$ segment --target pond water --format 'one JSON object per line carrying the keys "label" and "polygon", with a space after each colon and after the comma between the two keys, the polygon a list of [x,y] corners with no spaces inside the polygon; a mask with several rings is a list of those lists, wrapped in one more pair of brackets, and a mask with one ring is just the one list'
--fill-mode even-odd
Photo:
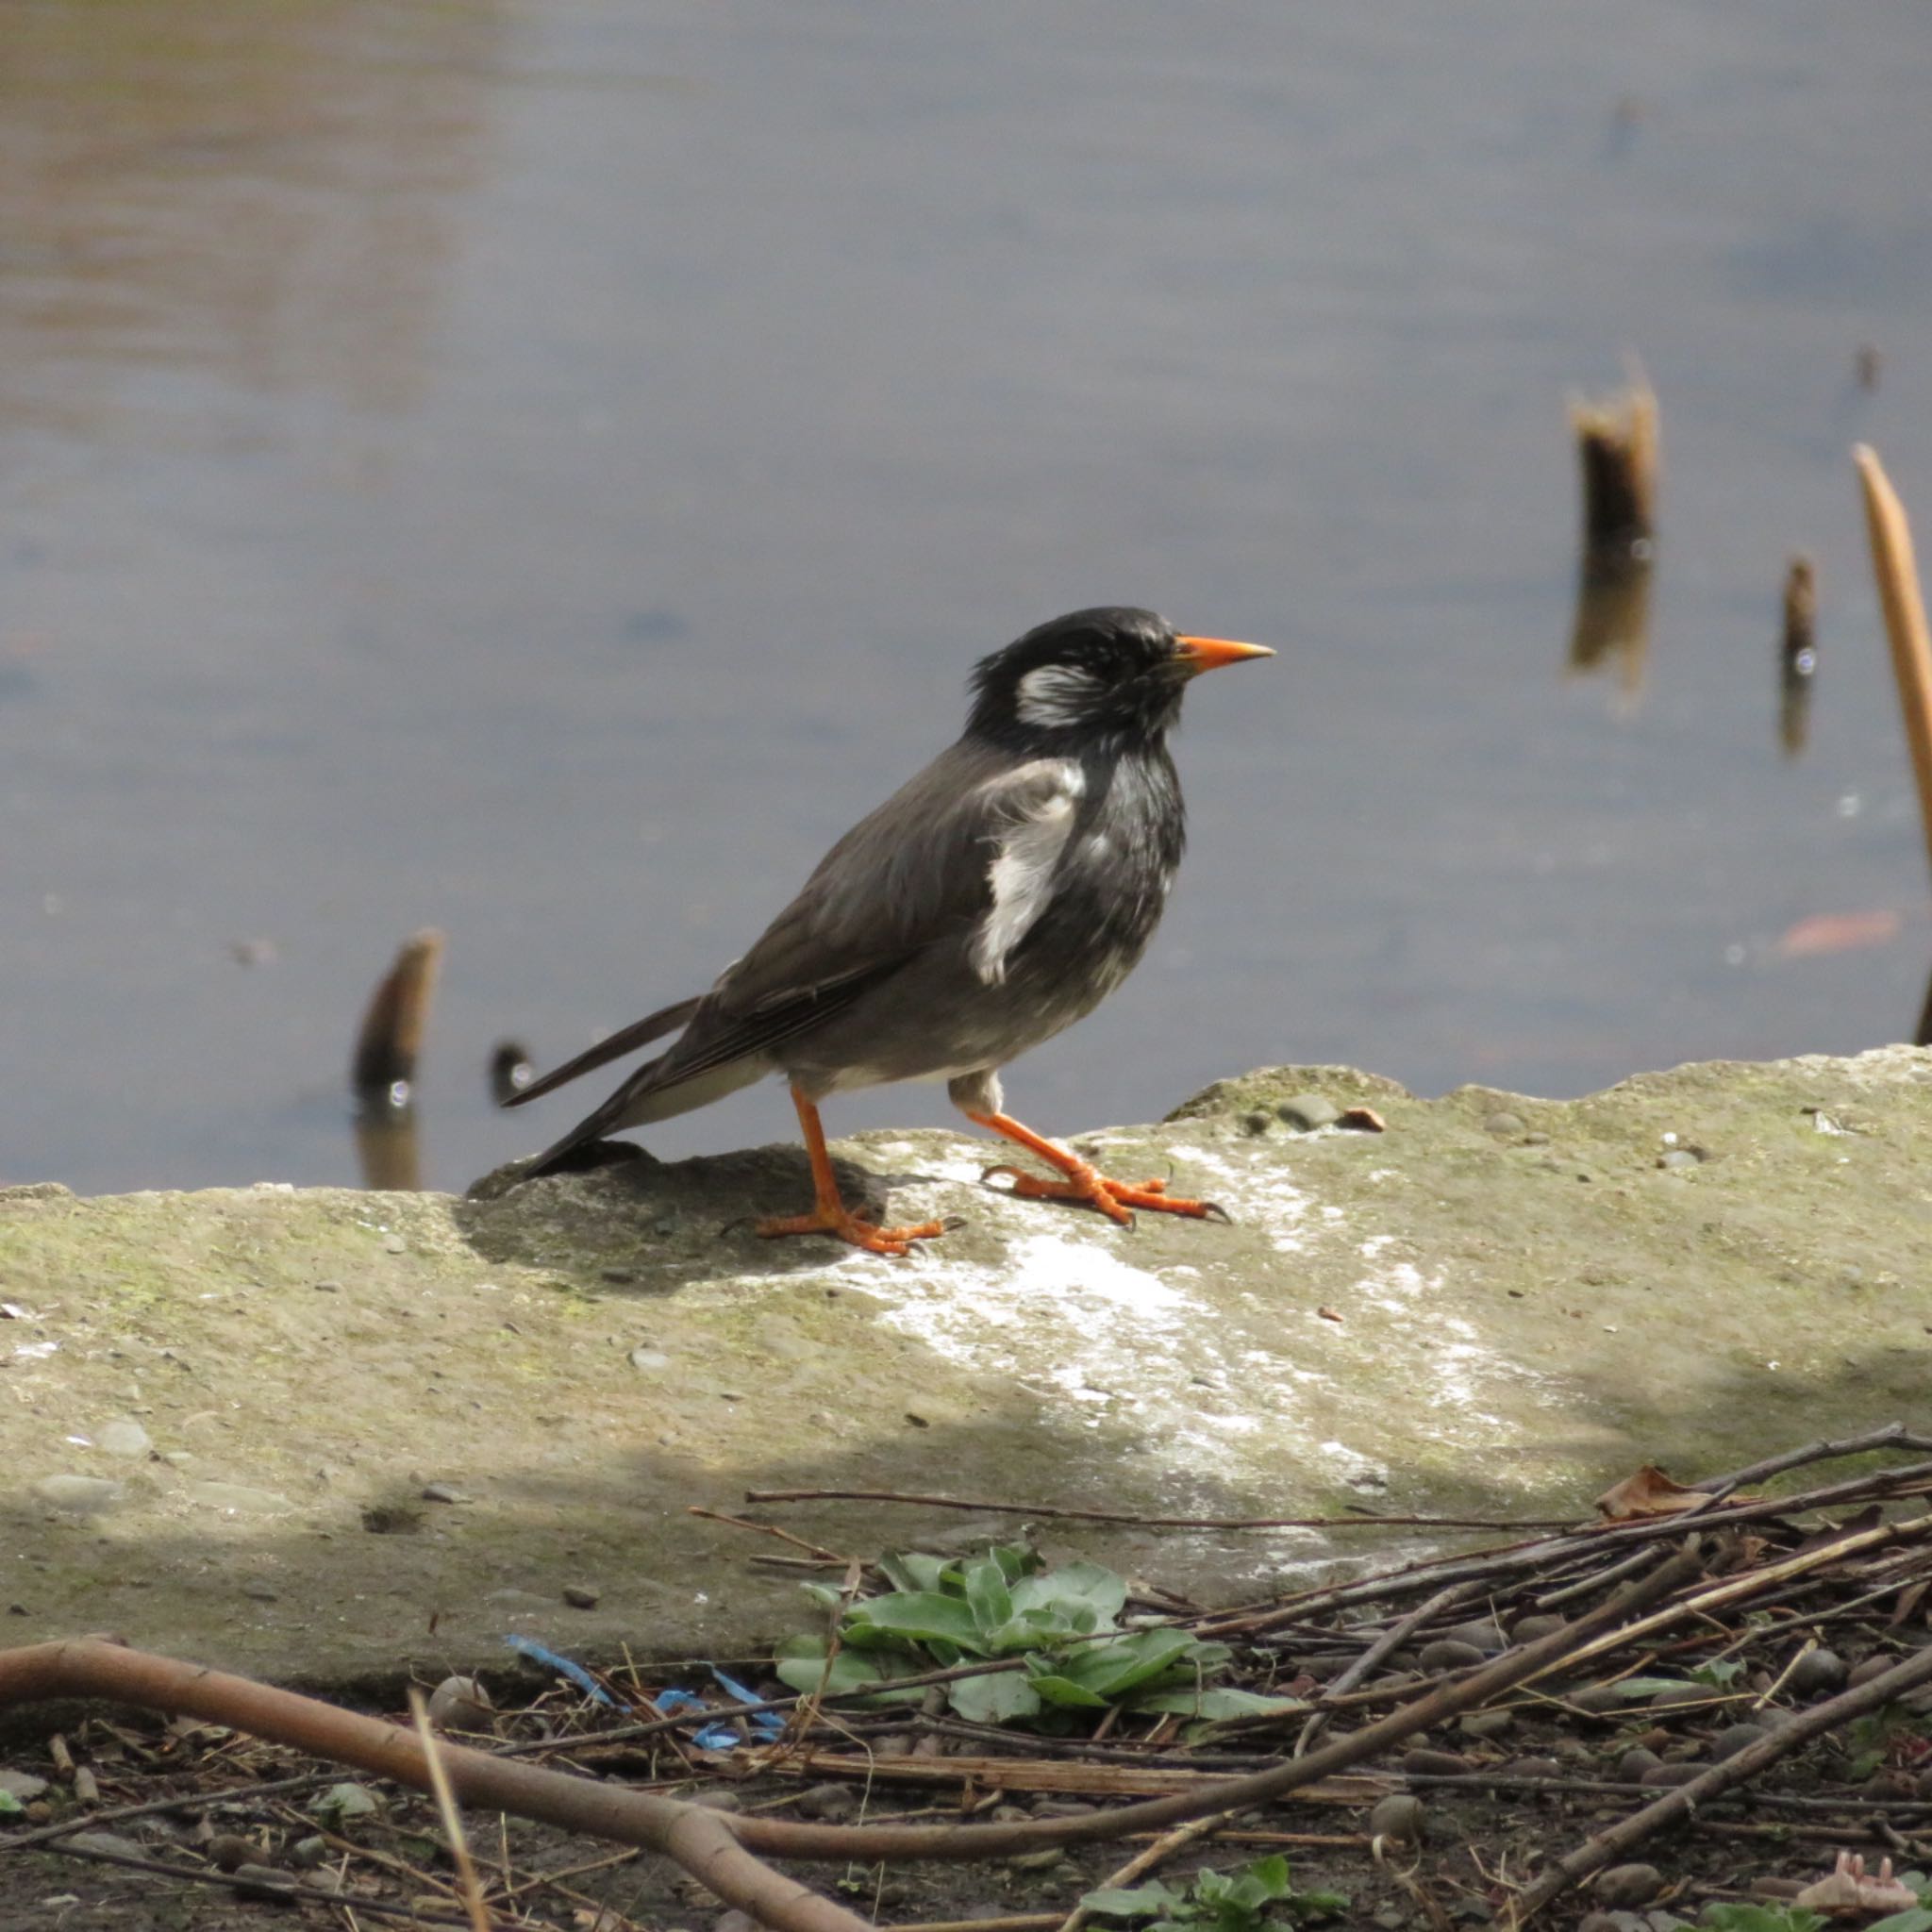
{"label": "pond water", "polygon": [[[482,1068],[504,1034],[549,1062],[708,979],[751,939],[834,837],[957,730],[972,660],[1042,618],[1089,602],[1151,603],[1186,628],[1274,643],[1279,661],[1197,688],[1178,746],[1194,841],[1166,926],[1141,973],[1106,1008],[1008,1076],[1012,1108],[1048,1132],[1158,1114],[1212,1077],[1264,1062],[1349,1060],[1433,1091],[1468,1080],[1567,1094],[1680,1058],[1854,1050],[1911,1034],[1932,958],[1925,862],[1846,452],[1868,438],[1932,532],[1932,12],[1909,0],[1826,9],[1801,1],[1195,8],[1141,0],[906,8],[754,0],[317,0],[5,4],[0,5],[0,908],[6,935],[0,1175],[100,1189],[358,1177],[342,1080],[359,1006],[401,939],[434,924],[450,942],[422,1085],[425,1179],[451,1187],[558,1132],[601,1086],[501,1117]],[[1565,398],[1616,387],[1634,354],[1661,398],[1665,476],[1647,655],[1573,672],[1576,493]],[[1778,741],[1779,584],[1795,549],[1818,559],[1820,673],[1803,753]],[[789,1136],[791,1111],[774,1087],[654,1131],[665,1154]],[[833,1104],[832,1129],[949,1119],[942,1093],[912,1087]]]}

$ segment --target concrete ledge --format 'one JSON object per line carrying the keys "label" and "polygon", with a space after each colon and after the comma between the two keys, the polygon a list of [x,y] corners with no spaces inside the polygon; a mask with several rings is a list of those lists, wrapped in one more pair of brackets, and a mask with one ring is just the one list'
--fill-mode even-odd
{"label": "concrete ledge", "polygon": [[[741,1657],[802,1624],[792,1579],[749,1560],[785,1547],[690,1515],[688,1506],[737,1510],[746,1487],[888,1488],[1173,1515],[1308,1515],[1357,1508],[1581,1516],[1605,1484],[1646,1457],[1693,1474],[1815,1437],[1932,1414],[1932,1054],[1894,1047],[1852,1059],[1689,1066],[1563,1104],[1466,1089],[1431,1103],[1350,1069],[1274,1069],[1211,1087],[1161,1125],[1087,1136],[1122,1176],[1166,1172],[1227,1207],[1233,1227],[1143,1218],[1133,1230],[982,1188],[985,1144],[948,1134],[869,1135],[841,1147],[851,1182],[905,1217],[958,1213],[967,1224],[906,1262],[875,1260],[816,1240],[761,1243],[745,1217],[808,1197],[803,1155],[784,1147],[664,1166],[645,1157],[513,1189],[494,1175],[469,1199],[277,1187],[84,1199],[44,1188],[0,1193],[0,1385],[7,1636],[17,1642],[90,1628],[287,1681],[336,1686],[425,1666],[502,1662],[507,1631],[586,1653]],[[1046,1524],[1044,1540],[1208,1600],[1255,1596],[1348,1554],[1418,1549],[1397,1534],[1161,1532]],[[786,1510],[785,1526],[837,1552],[972,1544],[1014,1524],[905,1507],[842,1505]],[[1388,1131],[1297,1130],[1278,1111],[1299,1095],[1378,1111]],[[594,1608],[566,1606],[564,1585],[596,1591]]]}

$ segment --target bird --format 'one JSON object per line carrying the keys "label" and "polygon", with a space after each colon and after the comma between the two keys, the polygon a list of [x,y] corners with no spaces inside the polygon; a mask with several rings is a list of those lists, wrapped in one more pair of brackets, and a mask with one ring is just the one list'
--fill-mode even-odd
{"label": "bird", "polygon": [[1005,1113],[1000,1069],[1089,1014],[1138,964],[1161,917],[1186,842],[1184,802],[1167,742],[1190,681],[1210,670],[1275,655],[1266,646],[1180,633],[1149,608],[1105,607],[1074,611],[1038,626],[976,664],[964,733],[834,844],[790,904],[710,987],[625,1027],[502,1101],[521,1108],[593,1070],[676,1032],[678,1037],[528,1165],[522,1179],[555,1172],[598,1138],[688,1112],[776,1073],[788,1080],[809,1160],[814,1198],[809,1211],[758,1220],[760,1237],[824,1234],[874,1254],[901,1257],[949,1224],[880,1224],[845,1205],[829,1159],[818,1105],[833,1094],[906,1079],[944,1079],[951,1102],[976,1125],[1019,1145],[1054,1172],[1052,1180],[1010,1164],[987,1169],[1023,1198],[1074,1203],[1130,1224],[1138,1208],[1204,1219],[1220,1213],[1213,1204],[1170,1194],[1163,1179],[1124,1184]]}

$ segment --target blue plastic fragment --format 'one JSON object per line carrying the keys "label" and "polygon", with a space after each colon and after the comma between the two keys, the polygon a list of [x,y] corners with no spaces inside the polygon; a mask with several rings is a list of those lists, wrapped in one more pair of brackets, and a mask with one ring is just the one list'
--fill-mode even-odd
{"label": "blue plastic fragment", "polygon": [[[782,1737],[786,1722],[779,1713],[769,1711],[743,1713],[753,1730],[767,1738]],[[726,1693],[741,1703],[749,1704],[760,1702],[756,1693],[713,1665],[709,1667],[712,1677]]]}
{"label": "blue plastic fragment", "polygon": [[610,1708],[618,1708],[617,1703],[588,1671],[574,1661],[549,1649],[535,1640],[517,1634],[505,1636],[506,1646],[532,1660],[561,1674],[595,1702]]}

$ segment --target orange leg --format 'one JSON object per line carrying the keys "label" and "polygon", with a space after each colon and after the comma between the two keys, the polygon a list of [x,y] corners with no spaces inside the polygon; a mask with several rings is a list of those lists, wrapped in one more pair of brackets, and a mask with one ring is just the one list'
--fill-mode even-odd
{"label": "orange leg", "polygon": [[1061,1200],[1093,1207],[1124,1225],[1133,1222],[1132,1208],[1143,1208],[1200,1218],[1228,1218],[1215,1204],[1167,1195],[1165,1181],[1156,1177],[1132,1186],[1103,1176],[1090,1162],[1042,1138],[1007,1114],[969,1112],[966,1117],[987,1129],[1017,1142],[1066,1176],[1061,1182],[1046,1181],[1008,1164],[988,1169],[983,1178],[1001,1174],[1011,1176],[1013,1193],[1024,1198]]}
{"label": "orange leg", "polygon": [[829,1158],[817,1107],[795,1087],[791,1091],[810,1163],[815,1195],[815,1209],[802,1215],[764,1218],[756,1224],[756,1234],[765,1238],[811,1233],[828,1233],[864,1250],[888,1256],[905,1256],[913,1241],[934,1238],[945,1232],[945,1223],[935,1221],[901,1227],[881,1227],[865,1221],[843,1207]]}

